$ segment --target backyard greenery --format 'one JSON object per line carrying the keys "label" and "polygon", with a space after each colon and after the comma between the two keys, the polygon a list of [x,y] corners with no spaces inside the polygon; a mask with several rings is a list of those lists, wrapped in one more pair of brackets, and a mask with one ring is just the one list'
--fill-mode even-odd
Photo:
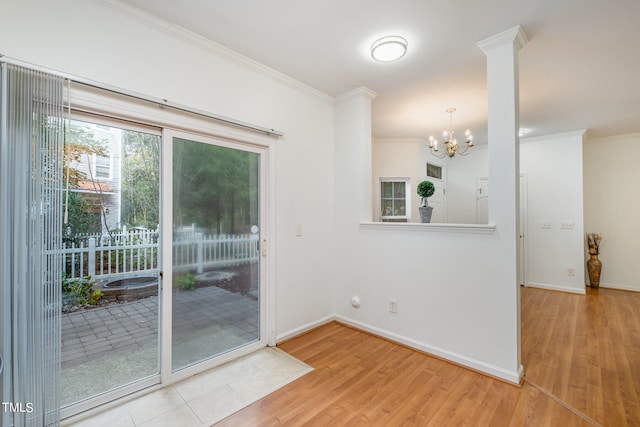
{"label": "backyard greenery", "polygon": [[62,284],[62,289],[63,305],[96,305],[100,300],[103,295],[101,290],[92,288],[96,283],[90,276],[74,279],[70,279],[63,273]]}
{"label": "backyard greenery", "polygon": [[174,176],[174,223],[176,227],[188,226],[194,223],[214,234],[235,234],[246,233],[251,225],[258,223],[258,154],[191,141],[179,139],[175,141],[173,152]]}
{"label": "backyard greenery", "polygon": [[143,227],[151,229],[157,229],[159,222],[159,197],[160,165],[159,138],[154,135],[139,132],[123,131],[122,178],[122,199],[122,224],[131,227]]}
{"label": "backyard greenery", "polygon": [[[69,190],[77,189],[80,182],[93,179],[80,165],[89,161],[88,159],[94,155],[106,155],[107,141],[98,139],[84,127],[72,126],[67,122],[65,136],[66,136],[63,160],[63,175]],[[72,241],[72,236],[81,233],[91,233],[100,230],[101,220],[84,196],[74,191],[65,191],[64,201],[68,219],[65,225],[65,233],[62,239],[66,242]]]}
{"label": "backyard greenery", "polygon": [[183,290],[191,290],[195,289],[197,284],[198,280],[195,275],[189,272],[187,272],[178,275],[175,280],[178,289]]}

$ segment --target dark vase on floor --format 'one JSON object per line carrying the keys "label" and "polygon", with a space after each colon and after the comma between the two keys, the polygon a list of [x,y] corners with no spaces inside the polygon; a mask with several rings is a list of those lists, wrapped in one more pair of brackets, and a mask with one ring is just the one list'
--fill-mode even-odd
{"label": "dark vase on floor", "polygon": [[587,268],[590,282],[590,286],[594,288],[598,288],[599,287],[601,271],[602,267],[602,262],[598,258],[598,254],[591,254],[590,258],[587,262]]}

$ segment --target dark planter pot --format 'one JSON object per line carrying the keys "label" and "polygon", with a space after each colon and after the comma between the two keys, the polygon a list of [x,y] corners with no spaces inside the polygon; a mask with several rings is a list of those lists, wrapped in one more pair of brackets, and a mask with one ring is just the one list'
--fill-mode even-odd
{"label": "dark planter pot", "polygon": [[419,211],[420,215],[421,223],[430,223],[433,209],[433,207],[429,206],[425,206],[427,207],[419,207]]}

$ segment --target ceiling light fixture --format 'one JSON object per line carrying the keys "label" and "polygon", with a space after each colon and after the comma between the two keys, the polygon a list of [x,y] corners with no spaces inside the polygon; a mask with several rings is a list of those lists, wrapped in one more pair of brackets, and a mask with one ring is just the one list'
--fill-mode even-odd
{"label": "ceiling light fixture", "polygon": [[432,136],[429,137],[429,147],[433,155],[439,158],[447,156],[452,159],[456,154],[465,155],[469,153],[473,146],[473,136],[469,130],[467,129],[465,133],[466,141],[466,147],[461,151],[457,140],[453,138],[454,132],[452,128],[452,116],[456,109],[454,108],[449,108],[445,111],[450,114],[450,122],[449,129],[444,131],[443,135],[445,139],[444,145],[444,149],[442,152],[438,147],[438,141]]}
{"label": "ceiling light fixture", "polygon": [[370,49],[372,58],[381,62],[392,62],[400,59],[407,53],[407,40],[399,36],[387,36],[377,40],[372,44]]}

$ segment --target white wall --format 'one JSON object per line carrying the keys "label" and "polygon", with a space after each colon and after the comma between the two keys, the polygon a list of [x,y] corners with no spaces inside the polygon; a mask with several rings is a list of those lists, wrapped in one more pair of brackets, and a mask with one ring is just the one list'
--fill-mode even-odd
{"label": "white wall", "polygon": [[451,223],[468,224],[477,224],[477,211],[476,206],[477,198],[476,194],[477,178],[488,176],[488,145],[481,145],[474,147],[471,153],[465,156],[457,156],[453,159],[447,161],[447,222]]}
{"label": "white wall", "polygon": [[[371,135],[366,123],[355,119],[367,115],[367,106],[363,95],[356,93],[342,99],[336,106],[336,235],[341,237],[336,247],[336,281],[335,296],[337,316],[340,320],[437,355],[514,382],[518,382],[517,333],[518,324],[515,273],[512,282],[504,278],[505,267],[502,256],[504,232],[477,233],[465,234],[434,224],[394,224],[382,228],[366,223],[370,220],[359,211],[365,181],[371,193],[371,176],[361,164],[372,161],[364,153],[366,144],[371,144]],[[398,312],[394,314],[388,311],[389,299],[397,299]],[[355,294],[361,298],[361,307],[351,307],[351,299]]]}
{"label": "white wall", "polygon": [[[582,148],[584,131],[534,138],[521,139],[520,152],[520,172],[526,176],[527,188],[527,229],[525,233],[527,245],[527,285],[579,293],[584,293],[584,253],[583,186]],[[561,222],[574,222],[574,229],[561,229]],[[568,275],[568,268],[575,268],[575,276]],[[543,228],[543,222],[550,223],[550,228]]]}
{"label": "white wall", "polygon": [[636,267],[638,260],[638,244],[640,238],[640,193],[637,189],[637,184],[640,180],[640,133],[598,139],[588,139],[584,145],[584,185],[585,231],[603,233],[600,256],[603,265],[600,286],[629,290],[640,291],[640,284]]}
{"label": "white wall", "polygon": [[[282,130],[286,136],[274,144],[276,155],[275,192],[270,199],[275,205],[275,229],[269,237],[276,239],[275,266],[276,296],[276,334],[282,334],[333,314],[332,268],[333,232],[333,142],[333,99],[192,35],[151,23],[153,19],[141,20],[121,11],[112,9],[97,1],[65,0],[54,2],[22,0],[3,2],[0,30],[0,53],[10,57],[85,78],[247,122]],[[295,224],[303,224],[303,237],[295,237]]]}
{"label": "white wall", "polygon": [[380,177],[395,178],[410,178],[410,195],[411,205],[409,222],[420,222],[419,211],[420,198],[416,192],[418,183],[424,178],[424,173],[420,174],[418,158],[421,139],[413,138],[377,138],[372,141],[372,173],[373,177],[372,186],[373,190],[372,203],[373,221],[380,221]]}

